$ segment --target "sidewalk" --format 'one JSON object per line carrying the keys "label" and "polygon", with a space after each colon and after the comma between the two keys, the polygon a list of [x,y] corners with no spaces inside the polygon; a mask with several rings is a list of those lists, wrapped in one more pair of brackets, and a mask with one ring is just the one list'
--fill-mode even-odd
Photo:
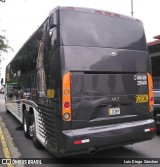
{"label": "sidewalk", "polygon": [[[6,146],[6,142],[5,137],[3,133],[3,130],[1,130],[5,127],[4,126],[1,116],[0,117],[0,158],[6,158],[5,153],[6,149],[5,151]],[[1,100],[0,98],[0,111],[4,111],[4,100]],[[2,159],[0,159],[0,165],[2,163]],[[8,166],[3,164],[4,167],[6,167]]]}
{"label": "sidewalk", "polygon": [[[5,124],[2,119],[1,114],[4,113],[5,109],[5,102],[2,94],[0,94],[0,166],[5,167],[16,167],[16,166],[18,167],[19,165],[14,165],[10,164],[6,165],[2,164],[2,160],[2,159],[11,158],[19,158],[20,156],[20,154],[18,150],[15,146],[13,142],[13,140],[8,130],[5,125]],[[3,160],[4,163],[6,161],[4,160]]]}

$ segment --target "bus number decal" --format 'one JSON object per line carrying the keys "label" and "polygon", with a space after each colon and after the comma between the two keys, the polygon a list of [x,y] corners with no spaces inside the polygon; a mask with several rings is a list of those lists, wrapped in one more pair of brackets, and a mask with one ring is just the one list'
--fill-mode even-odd
{"label": "bus number decal", "polygon": [[148,95],[136,95],[136,103],[143,103],[148,102]]}
{"label": "bus number decal", "polygon": [[55,90],[53,89],[48,89],[47,92],[47,97],[50,98],[54,98],[55,94]]}

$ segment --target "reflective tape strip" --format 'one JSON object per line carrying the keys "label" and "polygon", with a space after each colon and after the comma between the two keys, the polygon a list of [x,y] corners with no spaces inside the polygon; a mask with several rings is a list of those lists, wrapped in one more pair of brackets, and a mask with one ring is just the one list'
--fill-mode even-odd
{"label": "reflective tape strip", "polygon": [[156,130],[153,128],[148,128],[150,129],[146,129],[143,131],[148,132]]}
{"label": "reflective tape strip", "polygon": [[151,131],[148,129],[143,130],[146,132],[147,132]]}
{"label": "reflective tape strip", "polygon": [[86,139],[81,141],[83,142],[81,143],[86,143],[90,142],[90,139]]}

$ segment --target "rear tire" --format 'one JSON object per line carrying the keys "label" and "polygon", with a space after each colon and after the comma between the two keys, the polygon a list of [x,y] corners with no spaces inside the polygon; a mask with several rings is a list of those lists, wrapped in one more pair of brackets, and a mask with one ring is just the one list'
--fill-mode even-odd
{"label": "rear tire", "polygon": [[10,113],[10,112],[6,107],[6,113]]}
{"label": "rear tire", "polygon": [[33,130],[33,134],[32,138],[34,146],[38,149],[42,149],[43,147],[41,143],[39,141],[36,136],[36,126],[34,114],[32,116],[32,122]]}
{"label": "rear tire", "polygon": [[156,132],[158,136],[159,134],[160,136],[160,131],[159,130]]}
{"label": "rear tire", "polygon": [[[10,112],[7,108],[6,104],[5,103],[5,108],[7,113],[11,113]],[[5,101],[6,103],[6,100]]]}
{"label": "rear tire", "polygon": [[156,130],[157,128],[156,133],[158,135],[160,135],[160,121],[156,123]]}
{"label": "rear tire", "polygon": [[29,130],[30,124],[31,126],[31,120],[27,111],[28,110],[24,110],[23,115],[23,126],[24,134],[26,138],[31,138]]}

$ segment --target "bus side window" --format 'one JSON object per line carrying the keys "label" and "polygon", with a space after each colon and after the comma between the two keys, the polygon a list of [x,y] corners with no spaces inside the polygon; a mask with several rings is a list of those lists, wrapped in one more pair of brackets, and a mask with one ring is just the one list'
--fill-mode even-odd
{"label": "bus side window", "polygon": [[55,27],[53,28],[49,31],[49,32],[51,39],[51,44],[53,48],[56,47],[57,41],[57,28]]}

